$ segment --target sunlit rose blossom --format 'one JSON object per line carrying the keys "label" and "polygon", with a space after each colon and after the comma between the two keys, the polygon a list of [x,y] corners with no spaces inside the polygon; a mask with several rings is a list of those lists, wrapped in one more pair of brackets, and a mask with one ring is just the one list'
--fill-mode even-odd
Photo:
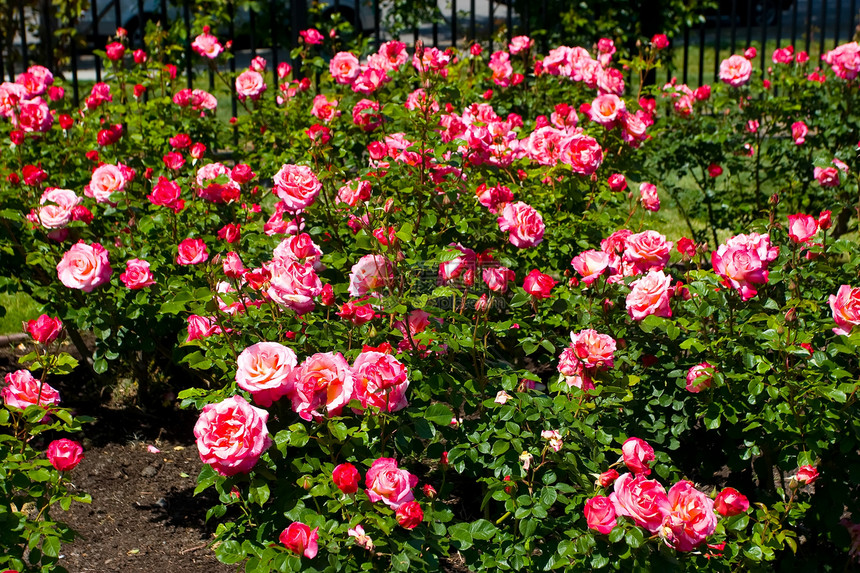
{"label": "sunlit rose blossom", "polygon": [[753,285],[767,284],[768,278],[767,264],[778,256],[778,248],[770,248],[768,236],[752,233],[748,235],[739,235],[731,238],[716,251],[712,253],[712,263],[714,271],[723,278],[724,285],[737,289],[744,301],[754,297],[758,292]]}
{"label": "sunlit rose blossom", "polygon": [[522,201],[514,203],[508,203],[503,209],[497,220],[500,230],[504,232],[509,232],[509,242],[519,248],[534,247],[542,242],[545,228],[541,214],[532,207]]}
{"label": "sunlit rose blossom", "polygon": [[798,468],[796,473],[792,480],[801,485],[811,485],[819,478],[819,472],[813,465],[803,465]]}
{"label": "sunlit rose blossom", "polygon": [[282,240],[273,252],[274,259],[292,262],[310,263],[319,271],[324,270],[320,260],[323,253],[319,246],[314,243],[310,236],[306,233],[301,233]]}
{"label": "sunlit rose blossom", "polygon": [[155,284],[155,281],[150,269],[150,264],[144,260],[134,258],[127,261],[125,271],[120,275],[120,279],[127,288],[134,290],[146,288]]}
{"label": "sunlit rose blossom", "polygon": [[173,102],[181,107],[190,107],[193,111],[210,110],[214,110],[217,106],[217,99],[210,93],[200,89],[183,89],[176,93],[173,98]]}
{"label": "sunlit rose blossom", "polygon": [[498,266],[483,268],[482,275],[483,281],[491,291],[501,293],[507,292],[508,287],[508,283],[516,280],[514,271],[505,267]]}
{"label": "sunlit rose blossom", "polygon": [[41,195],[40,202],[40,206],[38,210],[38,218],[40,223],[47,229],[58,229],[64,227],[73,220],[73,216],[74,208],[80,203],[81,199],[72,191],[67,189],[49,188]]}
{"label": "sunlit rose blossom", "polygon": [[370,254],[362,257],[351,269],[349,278],[350,282],[348,291],[351,297],[359,297],[364,295],[371,291],[376,290],[391,284],[392,279],[393,267],[390,261],[383,255],[374,255]]}
{"label": "sunlit rose blossom", "polygon": [[614,353],[616,349],[616,341],[609,335],[601,334],[592,329],[585,329],[577,333],[571,332],[571,347],[574,354],[583,367],[592,369],[605,368],[611,368],[614,364]]}
{"label": "sunlit rose blossom", "polygon": [[788,233],[790,238],[796,243],[809,243],[819,230],[818,219],[812,216],[804,214],[788,215]]}
{"label": "sunlit rose blossom", "polygon": [[829,65],[835,74],[840,78],[844,80],[852,80],[856,78],[860,72],[860,45],[856,42],[850,42],[836,47],[822,56],[822,60]]}
{"label": "sunlit rose blossom", "polygon": [[610,255],[602,251],[592,250],[582,252],[571,260],[571,264],[576,271],[582,276],[582,282],[588,285],[594,282],[610,265]]}
{"label": "sunlit rose blossom", "polygon": [[406,391],[409,385],[408,374],[406,367],[391,355],[373,351],[360,353],[352,365],[352,371],[354,379],[354,398],[360,401],[364,409],[377,408],[383,411],[392,412],[400,410],[407,406]]}
{"label": "sunlit rose blossom", "polygon": [[180,212],[184,207],[185,203],[181,196],[181,188],[177,183],[169,180],[160,175],[158,182],[153,187],[152,193],[146,197],[153,205],[160,206],[164,206],[172,210],[176,213]]}
{"label": "sunlit rose blossom", "polygon": [[324,37],[316,28],[310,28],[305,30],[300,31],[299,34],[304,41],[306,43],[310,45],[318,45],[323,43]]}
{"label": "sunlit rose blossom", "polygon": [[665,236],[653,230],[647,230],[641,233],[628,235],[625,243],[624,260],[633,263],[639,272],[643,273],[652,270],[659,270],[665,267],[669,260],[673,243],[666,240]]}
{"label": "sunlit rose blossom", "polygon": [[19,105],[17,114],[12,116],[13,125],[26,133],[37,132],[47,132],[52,126],[54,121],[54,117],[50,112],[48,104],[39,96],[32,99],[22,101]]}
{"label": "sunlit rose blossom", "polygon": [[53,387],[33,377],[29,370],[18,370],[5,374],[5,384],[0,392],[0,396],[6,406],[22,409],[35,405],[46,407],[60,404],[60,395]]}
{"label": "sunlit rose blossom", "polygon": [[686,389],[690,392],[697,393],[711,386],[715,370],[713,366],[707,362],[702,362],[690,368],[686,375]]}
{"label": "sunlit rose blossom", "polygon": [[626,299],[626,306],[629,314],[635,320],[641,320],[650,315],[667,318],[672,315],[669,303],[672,280],[671,276],[665,275],[662,270],[651,270],[643,277],[631,283],[631,290]]}
{"label": "sunlit rose blossom", "polygon": [[604,159],[603,151],[597,141],[593,138],[583,133],[576,133],[568,137],[563,138],[561,143],[559,155],[560,161],[570,166],[573,172],[582,175],[591,175],[598,169]]}
{"label": "sunlit rose blossom", "polygon": [[526,292],[536,299],[543,299],[550,298],[552,289],[557,283],[552,277],[546,274],[542,273],[537,269],[533,269],[524,279],[523,287]]}
{"label": "sunlit rose blossom", "polygon": [[305,209],[314,203],[322,187],[319,181],[311,168],[303,165],[284,164],[274,178],[274,192],[283,202],[288,211],[293,212]]}
{"label": "sunlit rose blossom", "polygon": [[534,42],[532,39],[527,36],[522,35],[520,36],[516,36],[511,39],[508,48],[511,55],[515,55],[521,52],[528,50],[533,46]]}
{"label": "sunlit rose blossom", "polygon": [[609,497],[603,496],[596,496],[587,500],[584,509],[584,513],[588,527],[602,534],[607,534],[611,532],[617,524],[615,508]]}
{"label": "sunlit rose blossom", "polygon": [[836,295],[829,295],[829,304],[832,312],[833,318],[837,326],[833,331],[837,335],[849,335],[855,325],[860,324],[860,287],[852,287],[848,285],[841,285]]}
{"label": "sunlit rose blossom", "polygon": [[177,255],[176,262],[181,265],[195,265],[205,262],[208,258],[209,254],[206,246],[202,239],[187,238],[180,242],[177,248]]}
{"label": "sunlit rose blossom", "polygon": [[315,305],[314,298],[322,292],[322,284],[311,262],[302,263],[283,259],[277,259],[269,267],[271,274],[267,295],[277,304],[291,309],[300,315],[306,314],[314,309]]}
{"label": "sunlit rose blossom", "polygon": [[562,438],[560,434],[557,430],[545,430],[541,432],[541,437],[549,442],[549,446],[556,452],[560,451],[563,446],[563,442]]}
{"label": "sunlit rose blossom", "polygon": [[252,406],[241,396],[236,395],[218,403],[205,405],[194,428],[194,433],[201,461],[212,466],[217,473],[228,476],[249,472],[256,464],[261,454],[273,444],[266,425],[269,412]]}
{"label": "sunlit rose blossom", "polygon": [[216,37],[209,33],[209,27],[205,26],[202,33],[195,38],[191,45],[192,49],[198,54],[210,59],[215,59],[223,51],[223,47]]}
{"label": "sunlit rose blossom", "polygon": [[107,250],[98,243],[87,244],[80,240],[66,252],[57,266],[58,278],[66,287],[90,292],[109,281],[112,271]]}
{"label": "sunlit rose blossom", "polygon": [[236,93],[239,100],[243,100],[249,98],[254,101],[258,100],[267,87],[263,77],[258,71],[251,70],[247,70],[238,75],[235,81]]}
{"label": "sunlit rose blossom", "polygon": [[668,492],[669,508],[660,529],[659,534],[667,545],[678,551],[685,552],[691,551],[701,544],[716,530],[717,522],[713,500],[703,493],[695,488],[691,482],[683,480],[672,486]]}
{"label": "sunlit rose blossom", "polygon": [[198,196],[203,199],[216,203],[228,203],[239,199],[241,190],[240,185],[231,179],[231,170],[221,163],[216,162],[202,166],[197,172],[196,177],[196,181],[198,189]]}
{"label": "sunlit rose blossom", "polygon": [[352,397],[354,392],[354,380],[352,372],[346,360],[341,353],[316,353],[307,358],[295,372],[293,385],[290,391],[290,396],[294,411],[305,420],[321,420],[326,416],[339,416],[343,408]]}
{"label": "sunlit rose blossom", "polygon": [[105,164],[96,168],[93,172],[90,183],[84,189],[84,194],[95,199],[99,203],[111,202],[111,194],[125,190],[126,181],[123,172],[118,165]]}
{"label": "sunlit rose blossom", "polygon": [[353,122],[356,126],[361,127],[363,131],[370,132],[374,130],[382,124],[382,116],[378,113],[380,110],[380,103],[366,99],[362,99],[353,106],[352,114]]}
{"label": "sunlit rose blossom", "polygon": [[43,344],[48,344],[57,339],[62,332],[63,324],[59,318],[50,316],[46,314],[42,314],[36,319],[27,321],[23,323],[24,331],[30,335],[34,341]]}
{"label": "sunlit rose blossom", "polygon": [[752,71],[752,66],[749,59],[739,55],[733,55],[721,62],[719,72],[719,78],[725,83],[733,87],[739,87],[745,84],[749,81]]}
{"label": "sunlit rose blossom", "polygon": [[742,494],[737,490],[731,487],[726,487],[719,493],[714,501],[714,508],[716,512],[723,516],[728,517],[745,513],[749,508],[750,504],[746,496]]}
{"label": "sunlit rose blossom", "polygon": [[656,186],[652,183],[644,182],[640,184],[640,200],[642,205],[646,210],[658,212],[660,208],[660,201]]}
{"label": "sunlit rose blossom", "polygon": [[276,342],[260,342],[244,349],[237,359],[237,369],[235,377],[238,386],[242,389],[250,392],[255,402],[261,406],[268,407],[290,391],[293,385],[293,372],[297,364],[297,358],[294,351]]}
{"label": "sunlit rose blossom", "polygon": [[373,462],[365,477],[366,493],[371,502],[383,501],[387,505],[395,509],[406,503],[414,501],[413,487],[418,485],[418,477],[403,469],[398,468],[397,462],[392,458],[379,458]]}
{"label": "sunlit rose blossom", "polygon": [[806,137],[808,133],[808,128],[806,124],[802,121],[798,121],[791,124],[792,138],[796,145],[801,145],[806,142]]}
{"label": "sunlit rose blossom", "polygon": [[632,518],[635,524],[646,529],[652,533],[657,533],[666,515],[671,511],[672,505],[667,497],[665,489],[655,480],[648,480],[643,474],[635,477],[630,473],[624,473],[614,482],[614,490],[610,497],[617,515]]}
{"label": "sunlit rose blossom", "polygon": [[620,113],[626,110],[624,102],[616,94],[607,94],[596,97],[591,104],[590,111],[590,119],[608,128],[614,124]]}

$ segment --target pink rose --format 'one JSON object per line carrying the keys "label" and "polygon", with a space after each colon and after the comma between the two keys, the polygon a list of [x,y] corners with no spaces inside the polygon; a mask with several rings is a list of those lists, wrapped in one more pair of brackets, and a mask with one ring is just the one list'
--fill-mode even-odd
{"label": "pink rose", "polygon": [[69,471],[75,468],[83,460],[83,447],[77,442],[65,438],[52,441],[47,448],[47,457],[55,469],[62,472]]}
{"label": "pink rose", "polygon": [[644,528],[653,534],[659,530],[664,518],[670,511],[671,505],[664,488],[655,480],[648,480],[643,474],[634,478],[632,473],[625,473],[615,481],[614,490],[610,497],[617,515],[631,517],[636,525]]}
{"label": "pink rose", "polygon": [[211,465],[216,472],[225,476],[230,476],[251,471],[261,455],[272,443],[266,425],[269,412],[252,406],[243,398],[237,395],[214,404],[209,404],[204,407],[194,429],[197,445],[202,462]]}
{"label": "pink rose", "polygon": [[[364,409],[373,407],[389,412],[398,411],[409,405],[405,395],[409,385],[408,374],[406,367],[391,355],[369,350],[358,355],[352,366],[352,372],[354,380],[354,393],[352,398],[359,400]],[[346,402],[350,401],[347,396]]]}
{"label": "pink rose", "polygon": [[610,190],[614,192],[618,192],[622,191],[627,188],[627,181],[624,175],[619,173],[615,173],[608,178],[608,183]]}
{"label": "pink rose", "polygon": [[667,318],[672,316],[669,302],[672,278],[664,274],[662,270],[658,271],[651,270],[643,277],[631,283],[631,291],[626,298],[626,307],[631,317],[635,320],[641,320],[650,315]]}
{"label": "pink rose", "polygon": [[528,50],[533,46],[534,42],[532,39],[527,36],[522,35],[520,36],[516,36],[511,39],[509,45],[509,51],[511,55],[515,55],[523,51]]}
{"label": "pink rose", "polygon": [[161,175],[158,181],[153,187],[152,193],[146,197],[153,205],[167,207],[177,213],[183,209],[185,205],[184,201],[181,197],[181,188],[177,183],[170,181]]}
{"label": "pink rose", "polygon": [[53,318],[45,314],[41,314],[37,319],[28,321],[23,323],[24,331],[30,334],[34,341],[44,344],[48,344],[56,340],[62,331],[63,327],[62,321],[58,318]]}
{"label": "pink rose", "polygon": [[715,370],[713,366],[706,362],[703,362],[691,367],[688,371],[686,377],[686,389],[690,392],[697,393],[711,386]]}
{"label": "pink rose", "polygon": [[590,108],[590,116],[591,120],[608,128],[612,127],[619,116],[626,108],[624,102],[616,94],[605,94],[599,96],[592,101]]}
{"label": "pink rose", "polygon": [[293,408],[303,419],[320,421],[326,416],[338,416],[354,394],[354,378],[348,363],[341,353],[316,353],[307,358],[295,372],[293,385],[290,392]]}
{"label": "pink rose", "polygon": [[116,192],[120,192],[124,190],[126,181],[123,171],[116,165],[105,164],[98,167],[93,171],[90,183],[84,189],[84,194],[89,197],[93,198],[99,203],[111,202],[111,195]]}
{"label": "pink rose", "polygon": [[688,552],[700,545],[710,535],[715,531],[717,523],[713,500],[695,488],[691,482],[683,480],[672,486],[668,492],[669,508],[659,532],[668,546],[682,552]]}
{"label": "pink rose", "polygon": [[110,266],[108,252],[99,243],[87,244],[80,240],[66,252],[57,266],[58,278],[66,287],[90,292],[99,286],[109,281],[112,271]]}
{"label": "pink rose", "polygon": [[221,333],[221,328],[217,325],[213,319],[197,315],[189,315],[187,323],[187,335],[186,342],[189,342]]}
{"label": "pink rose", "polygon": [[418,482],[418,478],[406,470],[398,468],[396,460],[392,458],[380,458],[374,461],[365,478],[366,493],[371,502],[383,501],[387,505],[397,509],[403,504],[414,500],[414,496],[411,488],[415,487]]}
{"label": "pink rose", "polygon": [[23,410],[30,406],[37,405],[44,407],[55,405],[60,403],[60,397],[58,392],[48,384],[34,378],[28,370],[18,370],[5,375],[5,385],[0,391],[0,395],[7,406],[18,408]]}
{"label": "pink rose", "polygon": [[752,71],[752,65],[748,59],[739,55],[733,55],[721,62],[719,72],[719,78],[725,83],[733,87],[740,87],[749,81]]}
{"label": "pink rose", "polygon": [[239,100],[243,100],[249,98],[254,101],[258,100],[267,87],[263,77],[258,71],[251,70],[247,70],[238,75],[235,81],[236,93]]}
{"label": "pink rose", "polygon": [[796,243],[808,243],[818,231],[818,218],[803,214],[788,215],[789,226],[788,231],[789,237]]}
{"label": "pink rose", "polygon": [[315,306],[314,298],[322,292],[322,284],[311,262],[302,263],[283,259],[278,259],[273,262],[269,268],[271,276],[267,293],[277,304],[290,308],[298,314],[303,315],[313,310]]}
{"label": "pink rose", "polygon": [[282,200],[287,211],[294,212],[305,209],[314,203],[322,187],[316,176],[309,167],[301,165],[285,164],[274,177],[274,193]]}
{"label": "pink rose", "polygon": [[482,277],[484,282],[491,291],[501,293],[507,292],[508,286],[508,282],[512,282],[516,280],[514,271],[505,267],[498,266],[483,268]]}
{"label": "pink rose", "polygon": [[339,101],[335,99],[329,100],[324,94],[320,94],[314,97],[311,111],[311,115],[327,123],[340,116],[341,112],[336,109],[338,105]]}
{"label": "pink rose", "polygon": [[584,512],[585,517],[589,528],[597,531],[602,534],[607,534],[611,532],[617,524],[615,509],[609,497],[598,495],[586,501]]}
{"label": "pink rose", "polygon": [[667,48],[669,45],[669,40],[665,34],[655,34],[652,38],[651,42],[655,49],[660,50]]}
{"label": "pink rose", "polygon": [[74,220],[74,210],[82,200],[72,191],[67,189],[51,188],[47,188],[40,198],[40,206],[38,212],[38,218],[40,223],[47,229],[58,229],[66,226],[70,221]]}
{"label": "pink rose", "polygon": [[583,133],[577,128],[578,131],[572,135],[562,138],[559,154],[559,160],[564,163],[570,166],[573,172],[582,175],[591,175],[598,169],[602,162],[604,157],[602,149],[595,139]]}
{"label": "pink rose", "polygon": [[178,245],[178,252],[176,262],[181,265],[195,265],[205,262],[209,256],[207,248],[204,242],[200,239],[187,238]]}
{"label": "pink rose", "polygon": [[309,559],[313,559],[318,554],[318,527],[312,530],[306,524],[298,522],[293,522],[280,534],[279,540],[287,549],[300,556],[303,556]]}
{"label": "pink rose", "polygon": [[314,28],[303,30],[298,33],[303,38],[304,42],[310,45],[318,45],[322,43],[324,39],[324,37],[318,30]]}
{"label": "pink rose", "polygon": [[332,476],[333,481],[340,491],[346,494],[352,494],[357,492],[359,482],[361,478],[360,474],[356,468],[351,463],[345,463],[339,465],[334,468]]}
{"label": "pink rose", "polygon": [[477,197],[480,204],[488,208],[491,213],[496,214],[499,209],[504,207],[504,205],[513,201],[513,194],[509,188],[503,185],[498,185],[493,187],[489,187],[483,182],[476,190]]}
{"label": "pink rose", "polygon": [[135,258],[127,261],[125,272],[120,275],[120,279],[128,288],[133,290],[145,288],[154,285],[155,281],[150,269],[150,264],[144,260]]}
{"label": "pink rose", "polygon": [[768,280],[768,271],[766,267],[766,262],[762,261],[757,250],[753,250],[743,246],[731,247],[725,244],[720,246],[718,250],[712,253],[712,264],[714,271],[723,278],[724,285],[736,289],[740,293],[742,300],[747,301],[759,292],[752,285],[766,284]]}
{"label": "pink rose", "polygon": [[656,186],[652,183],[644,182],[640,184],[640,200],[643,207],[647,210],[657,212],[660,208],[660,201]]}
{"label": "pink rose", "polygon": [[860,323],[860,287],[852,287],[848,285],[841,285],[836,295],[829,295],[829,302],[834,320],[838,327],[833,329],[834,334],[848,336],[854,326]]}
{"label": "pink rose", "polygon": [[509,242],[519,248],[526,248],[536,246],[542,242],[545,228],[542,215],[532,207],[521,201],[514,203],[509,203],[505,206],[497,220],[501,232],[509,232]]}
{"label": "pink rose", "polygon": [[[198,171],[196,175],[196,181],[198,188],[197,194],[202,199],[216,203],[228,203],[239,199],[241,190],[239,184],[230,178],[231,174],[231,170],[221,163],[216,163],[218,162],[202,166]],[[226,175],[226,183],[221,183],[214,182],[219,178],[223,180]]]}
{"label": "pink rose", "polygon": [[614,469],[610,469],[601,474],[598,478],[597,483],[602,487],[607,487],[610,485],[612,485],[619,476],[619,473]]}
{"label": "pink rose", "polygon": [[191,44],[192,49],[198,54],[211,59],[215,59],[223,51],[223,47],[215,36],[209,34],[209,27],[206,26],[203,33],[197,36]]}
{"label": "pink rose", "polygon": [[571,263],[574,269],[583,277],[582,282],[588,285],[595,281],[609,266],[611,260],[609,255],[602,251],[592,250],[588,250],[581,253],[572,259]]}
{"label": "pink rose", "polygon": [[264,407],[268,407],[291,390],[293,383],[293,373],[297,363],[297,359],[294,351],[276,342],[260,342],[245,348],[238,357],[235,379],[240,388],[250,392],[255,402]]}
{"label": "pink rose", "polygon": [[397,507],[395,515],[398,524],[405,529],[411,530],[418,526],[423,521],[424,515],[419,503],[415,501],[408,501]]}
{"label": "pink rose", "polygon": [[731,487],[726,487],[718,494],[714,502],[715,510],[721,515],[727,517],[738,515],[745,512],[749,509],[749,500],[737,490]]}
{"label": "pink rose", "polygon": [[614,364],[614,352],[616,349],[616,341],[610,336],[605,334],[601,334],[592,329],[585,329],[577,333],[571,332],[571,347],[576,357],[585,368],[595,369],[600,368],[611,368]]}
{"label": "pink rose", "polygon": [[801,121],[797,121],[791,125],[792,137],[796,145],[801,145],[806,142],[806,137],[808,133],[808,128],[805,123]]}
{"label": "pink rose", "polygon": [[551,290],[558,282],[548,275],[541,273],[538,269],[534,269],[525,277],[523,287],[525,291],[537,299],[544,299],[552,297]]}
{"label": "pink rose", "polygon": [[382,116],[378,113],[380,110],[380,103],[366,99],[362,99],[353,107],[352,114],[353,122],[356,126],[361,127],[364,132],[371,132],[381,125],[382,121]]}
{"label": "pink rose", "polygon": [[840,177],[839,170],[835,167],[828,167],[824,168],[818,167],[814,167],[814,177],[822,187],[837,187],[840,183]]}
{"label": "pink rose", "polygon": [[351,84],[361,71],[358,58],[353,54],[349,52],[339,52],[331,59],[329,69],[332,76],[335,81],[340,84]]}
{"label": "pink rose", "polygon": [[838,77],[845,80],[852,80],[856,78],[860,72],[860,45],[856,42],[850,42],[836,47],[822,56],[822,60],[829,65]]}
{"label": "pink rose", "polygon": [[273,251],[273,258],[276,260],[282,260],[290,262],[311,263],[317,271],[325,269],[320,262],[320,258],[323,253],[319,246],[316,245],[307,233],[300,233],[283,240]]}
{"label": "pink rose", "polygon": [[449,245],[462,253],[462,255],[440,264],[438,275],[438,284],[442,285],[447,284],[454,279],[461,278],[465,286],[473,286],[475,278],[475,272],[477,264],[477,254],[472,250],[456,243]]}
{"label": "pink rose", "polygon": [[797,481],[800,485],[811,485],[819,478],[819,472],[814,466],[808,465],[804,465],[799,467],[793,479]]}
{"label": "pink rose", "polygon": [[369,292],[389,285],[393,279],[393,266],[389,260],[383,255],[364,255],[351,269],[349,280],[350,280],[348,292],[350,296],[357,297],[363,296]]}
{"label": "pink rose", "polygon": [[652,230],[648,230],[641,233],[628,235],[625,244],[624,259],[634,264],[637,271],[642,273],[652,270],[660,270],[665,267],[669,260],[673,243],[667,241],[664,235]]}
{"label": "pink rose", "polygon": [[638,475],[642,475],[646,476],[650,474],[651,470],[648,463],[655,460],[655,456],[653,448],[646,442],[639,438],[631,437],[626,440],[622,446],[622,455],[625,465],[633,472]]}

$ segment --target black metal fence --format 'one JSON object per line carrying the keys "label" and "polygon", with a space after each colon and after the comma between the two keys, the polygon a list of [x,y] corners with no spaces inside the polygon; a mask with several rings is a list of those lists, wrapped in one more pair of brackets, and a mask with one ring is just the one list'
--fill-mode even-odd
{"label": "black metal fence", "polygon": [[[673,41],[671,63],[664,74],[694,86],[717,80],[720,60],[753,44],[758,46],[761,69],[767,69],[772,49],[789,44],[808,53],[814,63],[829,49],[854,38],[858,21],[857,0],[721,0],[719,9],[705,13],[698,24],[685,28]],[[67,78],[72,86],[75,105],[79,104],[81,82],[102,81],[101,61],[91,50],[103,48],[105,38],[114,32],[104,30],[105,23],[129,28],[131,48],[144,48],[142,31],[148,19],[165,23],[180,22],[185,34],[184,63],[188,86],[192,87],[194,63],[191,50],[192,0],[90,0],[90,11],[84,15],[65,15],[64,22],[87,20],[89,29],[81,31],[77,41],[65,41],[63,65],[58,67],[56,34],[59,18],[52,10],[51,0],[6,0],[14,4],[6,15],[18,23],[13,38],[0,36],[0,78],[13,78],[33,63],[43,64]],[[468,45],[479,40],[491,51],[501,46],[493,38],[532,34],[532,28],[541,29],[542,49],[547,50],[548,31],[560,23],[549,11],[547,0],[520,2],[521,13],[514,8],[514,0],[441,0],[433,21],[415,27],[405,37],[439,47]],[[308,0],[261,0],[264,11],[239,14],[229,5],[227,29],[218,33],[224,40],[234,41],[234,52],[242,62],[260,54],[269,58],[276,70],[278,62],[291,60],[290,52],[298,42],[298,31],[309,26]],[[325,0],[321,15],[327,20],[334,11],[349,19],[378,44],[390,37],[384,28],[380,0]],[[247,33],[240,36],[236,25],[240,20]],[[230,59],[231,72],[236,70],[237,58]],[[282,26],[286,15],[290,25]]]}

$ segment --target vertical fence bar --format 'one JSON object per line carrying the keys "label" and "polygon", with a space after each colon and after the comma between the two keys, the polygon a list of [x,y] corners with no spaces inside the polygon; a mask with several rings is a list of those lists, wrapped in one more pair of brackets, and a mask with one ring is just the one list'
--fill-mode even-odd
{"label": "vertical fence bar", "polygon": [[689,53],[689,42],[690,38],[689,29],[689,25],[685,25],[683,37],[684,37],[683,58],[683,83],[688,84]]}
{"label": "vertical fence bar", "polygon": [[451,0],[451,46],[456,48],[457,44],[457,4],[456,0]]}
{"label": "vertical fence bar", "polygon": [[736,47],[737,25],[737,0],[732,0],[731,13],[731,24],[730,47],[730,55],[735,53]]}
{"label": "vertical fence bar", "polygon": [[25,14],[23,0],[19,0],[18,4],[19,12],[19,32],[21,36],[23,70],[26,70],[29,64],[29,54],[27,40]]}
{"label": "vertical fence bar", "polygon": [[[228,5],[229,26],[228,30],[231,47],[232,56],[229,65],[231,74],[231,78],[235,77],[236,72],[235,49],[235,6],[232,0]],[[235,87],[235,83],[231,82],[230,88],[231,102],[231,116],[236,118],[238,114],[237,97]],[[238,139],[238,131],[234,126],[234,140]],[[280,89],[276,80],[275,93],[277,94]]]}
{"label": "vertical fence bar", "polygon": [[270,23],[271,44],[272,62],[273,93],[275,98],[277,97],[279,89],[277,70],[279,63],[278,48],[277,29],[276,24],[277,18],[277,14],[274,0],[269,0],[268,7]]}
{"label": "vertical fence bar", "polygon": [[849,22],[848,37],[848,41],[853,40],[856,31],[855,26],[855,21],[857,14],[856,0],[851,0],[850,7],[850,12],[851,16]]}
{"label": "vertical fence bar", "polygon": [[379,0],[373,0],[374,24],[374,34],[376,46],[377,50],[381,45],[381,23],[380,21],[381,17]]}
{"label": "vertical fence bar", "polygon": [[760,26],[760,41],[761,45],[760,52],[760,56],[762,75],[766,70],[766,52],[767,30],[767,19],[764,7],[762,7],[761,21]]}
{"label": "vertical fence bar", "polygon": [[523,13],[520,15],[521,19],[521,26],[525,35],[530,36],[531,34],[531,29],[529,9],[529,4],[527,1],[524,5]]}
{"label": "vertical fence bar", "polygon": [[164,29],[167,29],[168,27],[167,0],[160,0],[160,8],[161,24]]}
{"label": "vertical fence bar", "polygon": [[3,36],[4,35],[0,34],[0,81],[2,81],[3,77],[6,72],[5,63],[3,53],[3,49],[5,45],[5,41]]}
{"label": "vertical fence bar", "polygon": [[795,45],[797,41],[797,26],[798,22],[797,18],[798,12],[798,1],[793,2],[792,13],[791,39],[791,45],[796,47]]}
{"label": "vertical fence bar", "polygon": [[842,2],[841,0],[837,0],[836,5],[836,10],[834,30],[834,40],[833,47],[836,48],[839,44],[841,24]]}
{"label": "vertical fence bar", "polygon": [[752,42],[753,11],[753,3],[748,1],[747,6],[746,29],[746,44],[745,48],[750,46]]}
{"label": "vertical fence bar", "polygon": [[114,0],[114,14],[117,28],[122,26],[121,7],[119,0]]}
{"label": "vertical fence bar", "polygon": [[806,34],[805,49],[808,54],[811,50],[812,26],[812,0],[807,0],[806,28]]}
{"label": "vertical fence bar", "polygon": [[827,11],[827,0],[821,0],[821,16],[820,27],[819,50],[819,56],[825,53],[825,27]]}
{"label": "vertical fence bar", "polygon": [[704,82],[704,63],[705,41],[705,29],[704,22],[701,22],[699,29],[699,58],[698,65],[699,63],[698,75],[698,86],[701,86]]}
{"label": "vertical fence bar", "polygon": [[718,12],[716,20],[715,43],[715,50],[714,73],[714,82],[716,82],[718,78],[718,74],[721,57],[721,23],[722,17]]}
{"label": "vertical fence bar", "polygon": [[777,27],[776,44],[776,48],[781,48],[782,37],[783,27],[783,12],[782,7],[779,2],[777,5]]}
{"label": "vertical fence bar", "polygon": [[144,18],[144,4],[143,0],[137,0],[137,14],[139,35],[140,43],[138,47],[142,49],[145,48],[144,35],[145,37],[145,26],[146,22]]}
{"label": "vertical fence bar", "polygon": [[189,0],[183,0],[183,16],[186,34],[185,45],[186,63],[187,85],[188,89],[193,89],[193,80],[191,38],[191,24]]}
{"label": "vertical fence bar", "polygon": [[494,4],[493,0],[489,0],[488,5],[489,16],[488,19],[489,40],[488,49],[491,54],[493,51],[494,22]]}
{"label": "vertical fence bar", "polygon": [[42,36],[41,41],[44,45],[45,58],[44,65],[50,69],[54,69],[53,60],[53,48],[52,44],[53,32],[51,24],[52,18],[52,11],[50,8],[49,0],[42,0],[42,26],[44,35]]}
{"label": "vertical fence bar", "polygon": [[252,7],[249,11],[249,24],[250,30],[249,37],[250,43],[251,57],[253,58],[257,56],[256,43],[255,31],[256,27],[256,14]]}
{"label": "vertical fence bar", "polygon": [[507,4],[506,25],[507,23],[507,38],[509,44],[511,40],[513,32],[513,14],[512,9],[513,1],[509,0]]}
{"label": "vertical fence bar", "polygon": [[413,28],[413,45],[417,45],[419,40],[419,29],[417,25],[416,24]]}
{"label": "vertical fence bar", "polygon": [[[95,44],[99,35],[99,27],[100,15],[97,8],[96,2],[91,2],[92,17],[93,23],[92,33],[93,43]],[[101,61],[99,57],[94,55],[94,65],[96,82],[101,82]]]}
{"label": "vertical fence bar", "polygon": [[432,36],[433,46],[438,48],[438,20],[437,18],[438,14],[434,10],[434,19],[432,25]]}
{"label": "vertical fence bar", "polygon": [[541,20],[541,26],[544,31],[542,42],[542,52],[548,52],[549,35],[547,27],[547,0],[542,0],[540,16]]}
{"label": "vertical fence bar", "polygon": [[470,0],[470,38],[472,42],[476,41],[477,32],[476,31],[476,0]]}

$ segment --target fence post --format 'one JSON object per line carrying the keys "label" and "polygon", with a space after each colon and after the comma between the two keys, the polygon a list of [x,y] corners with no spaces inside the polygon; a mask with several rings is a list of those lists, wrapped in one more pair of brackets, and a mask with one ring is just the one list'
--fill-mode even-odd
{"label": "fence post", "polygon": [[18,4],[19,12],[19,24],[21,37],[23,70],[26,70],[29,64],[29,57],[27,40],[25,14],[23,0],[19,0]]}
{"label": "fence post", "polygon": [[186,56],[186,63],[187,85],[188,89],[193,89],[193,79],[191,37],[191,20],[190,15],[189,0],[183,0],[183,16],[186,34],[185,48]]}

